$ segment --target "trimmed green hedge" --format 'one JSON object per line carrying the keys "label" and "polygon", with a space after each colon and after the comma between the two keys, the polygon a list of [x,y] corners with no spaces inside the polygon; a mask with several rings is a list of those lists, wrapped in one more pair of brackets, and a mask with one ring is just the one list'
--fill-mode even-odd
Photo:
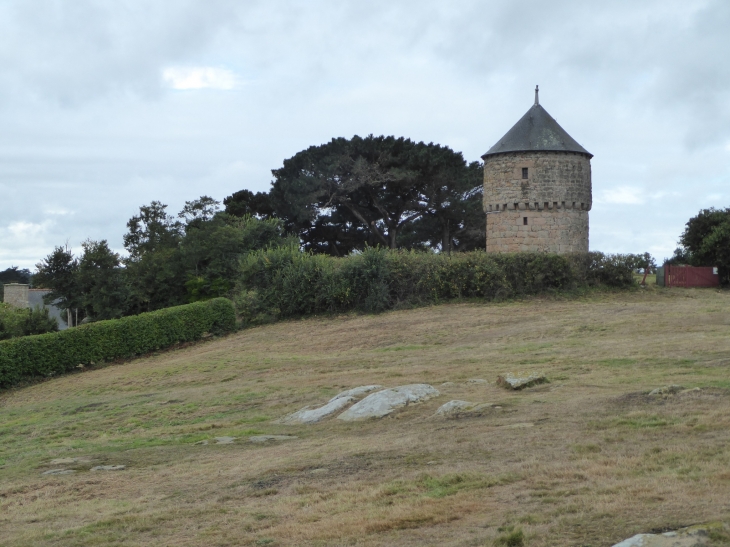
{"label": "trimmed green hedge", "polygon": [[217,298],[212,300],[174,307],[119,319],[96,322],[59,332],[18,338],[0,342],[0,387],[8,387],[30,378],[58,375],[72,370],[80,365],[86,365],[144,354],[180,343],[199,339],[207,332],[218,334],[234,330],[236,326],[235,312],[232,302],[224,298]]}
{"label": "trimmed green hedge", "polygon": [[568,290],[593,286],[627,287],[633,285],[632,267],[635,255],[608,255],[598,252],[563,255],[539,253],[490,254],[481,251],[457,253],[451,255],[367,248],[364,252],[341,258],[300,252],[298,248],[281,247],[251,253],[243,259],[235,299],[237,309],[244,322],[256,322],[276,318],[327,312],[358,311],[375,312],[398,307],[442,302],[462,298],[480,298],[491,300],[558,290]]}

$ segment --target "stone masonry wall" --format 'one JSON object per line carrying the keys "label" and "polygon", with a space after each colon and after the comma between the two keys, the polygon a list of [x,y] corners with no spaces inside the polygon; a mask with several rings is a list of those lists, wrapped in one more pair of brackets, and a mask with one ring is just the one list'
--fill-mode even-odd
{"label": "stone masonry wall", "polygon": [[562,254],[576,252],[588,252],[589,212],[579,210],[565,209],[540,211],[534,210],[514,211],[504,211],[487,215],[487,252],[545,252]]}
{"label": "stone masonry wall", "polygon": [[4,287],[4,296],[3,298],[4,302],[19,308],[28,308],[29,304],[29,286],[26,284],[6,284]]}
{"label": "stone masonry wall", "polygon": [[[590,158],[582,154],[559,152],[517,152],[486,157],[484,164],[484,208],[486,212],[505,209],[512,210],[516,207],[540,210],[564,208],[576,209],[590,211],[592,203]],[[528,179],[522,179],[522,168],[528,168]]]}
{"label": "stone masonry wall", "polygon": [[[583,154],[559,152],[517,152],[486,157],[484,164],[484,209],[487,214],[487,252],[522,252],[529,251],[563,253],[588,251],[588,213],[592,206],[591,172],[590,158]],[[527,168],[527,179],[522,178],[523,168]]]}

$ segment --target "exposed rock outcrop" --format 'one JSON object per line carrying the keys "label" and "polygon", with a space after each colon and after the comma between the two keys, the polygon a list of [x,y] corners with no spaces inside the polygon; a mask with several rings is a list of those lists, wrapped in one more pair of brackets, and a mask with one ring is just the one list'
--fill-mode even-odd
{"label": "exposed rock outcrop", "polygon": [[435,416],[450,419],[454,419],[470,417],[476,417],[481,416],[493,408],[493,405],[489,403],[475,403],[459,400],[453,400],[444,404],[436,411]]}
{"label": "exposed rock outcrop", "polygon": [[439,395],[439,391],[427,384],[411,384],[383,390],[368,396],[338,416],[338,419],[345,421],[357,421],[387,416],[396,410],[405,406],[425,401]]}
{"label": "exposed rock outcrop", "polygon": [[530,387],[549,382],[545,375],[534,373],[524,376],[516,376],[511,374],[507,374],[503,376],[499,376],[497,380],[497,385],[512,390],[521,390]]}
{"label": "exposed rock outcrop", "polygon": [[343,392],[335,396],[323,406],[313,409],[308,406],[281,419],[279,423],[291,425],[298,424],[307,424],[316,423],[329,416],[343,409],[360,398],[367,393],[382,388],[380,385],[369,385],[354,388]]}

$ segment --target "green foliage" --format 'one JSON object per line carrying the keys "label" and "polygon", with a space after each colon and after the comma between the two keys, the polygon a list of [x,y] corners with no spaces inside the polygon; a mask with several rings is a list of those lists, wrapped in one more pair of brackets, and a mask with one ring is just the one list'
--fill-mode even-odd
{"label": "green foliage", "polygon": [[309,147],[286,160],[280,169],[273,170],[274,179],[269,196],[242,191],[225,199],[227,210],[248,212],[263,216],[274,214],[283,220],[287,230],[298,235],[305,250],[342,257],[370,245],[381,245],[391,248],[434,248],[446,253],[483,247],[485,240],[485,218],[481,208],[482,166],[478,161],[468,165],[461,153],[433,143],[414,142],[409,139],[371,135],[364,138],[355,135],[352,139],[336,138],[323,145]]}
{"label": "green foliage", "polygon": [[263,219],[273,218],[274,212],[269,194],[264,192],[259,192],[255,193],[245,189],[234,193],[230,196],[226,197],[223,202],[225,206],[225,212],[231,215],[241,217],[248,216],[252,216]]}
{"label": "green foliage", "polygon": [[58,331],[58,325],[56,320],[50,317],[47,308],[37,308],[32,309],[16,308],[8,304],[0,303],[0,340],[4,340],[18,337]]}
{"label": "green foliage", "polygon": [[16,266],[12,266],[0,272],[0,284],[16,283],[29,284],[32,276],[30,271],[27,269],[20,269]]}
{"label": "green foliage", "polygon": [[284,240],[280,221],[274,219],[260,220],[250,216],[238,217],[220,213],[208,221],[188,225],[185,235],[172,261],[179,263],[179,270],[185,278],[183,285],[188,301],[197,301],[226,295],[233,287],[237,274],[240,257],[250,251],[280,245]]}
{"label": "green foliage", "polygon": [[153,200],[148,206],[141,206],[139,215],[134,216],[127,222],[128,232],[123,237],[124,246],[130,254],[131,258],[135,260],[147,253],[154,252],[161,249],[175,247],[181,236],[182,224],[166,212],[167,205]]}
{"label": "green foliage", "polygon": [[240,257],[250,251],[290,243],[284,236],[281,221],[274,219],[261,220],[250,216],[238,217],[216,211],[219,203],[206,195],[196,200],[187,202],[178,216],[184,223],[167,214],[166,205],[156,202],[140,208],[140,213],[128,221],[129,232],[123,237],[129,256],[123,260],[109,248],[106,241],[84,241],[82,257],[76,258],[69,248],[59,247],[37,265],[36,285],[51,289],[45,300],[63,309],[80,310],[79,319],[103,320],[132,315],[228,295],[235,283]]}
{"label": "green foliage", "polygon": [[648,253],[642,255],[630,254],[606,254],[598,252],[580,253],[568,256],[578,285],[597,286],[605,286],[619,288],[629,286],[633,283],[633,271],[639,267],[645,267],[646,263],[653,264],[653,259],[648,263],[646,257],[652,258]]}
{"label": "green foliage", "polygon": [[478,298],[494,300],[555,290],[565,290],[593,286],[627,287],[633,284],[631,255],[605,255],[601,253],[590,253],[565,256],[536,253],[490,254],[480,251],[448,255],[440,253],[389,250],[368,247],[362,252],[343,258],[301,252],[295,245],[250,253],[242,260],[235,298],[238,311],[245,322],[327,312],[361,311],[376,312],[397,307],[434,303],[462,298]]}
{"label": "green foliage", "polygon": [[44,297],[46,303],[55,302],[60,309],[72,309],[83,308],[77,274],[79,265],[71,250],[67,247],[58,246],[49,255],[36,265],[37,271],[34,277],[35,286],[52,290]]}
{"label": "green foliage", "polygon": [[711,208],[702,210],[687,222],[685,230],[680,237],[680,246],[669,263],[679,264],[683,263],[695,266],[709,266],[718,267],[721,281],[724,285],[730,283],[730,208],[722,209]]}
{"label": "green foliage", "polygon": [[509,526],[505,527],[500,527],[499,532],[505,532],[495,540],[495,546],[516,547],[523,547],[525,538],[522,529],[515,529],[514,526]]}
{"label": "green foliage", "polygon": [[130,357],[169,347],[177,343],[198,340],[206,333],[221,333],[235,330],[235,315],[232,303],[224,297],[212,300],[175,307],[129,317],[92,323],[60,332],[17,338],[0,342],[0,387],[9,387],[29,378],[53,376],[71,371],[80,365],[89,365],[126,357]]}
{"label": "green foliage", "polygon": [[88,240],[82,243],[83,254],[78,264],[78,269],[76,273],[76,281],[79,292],[79,297],[85,316],[95,321],[118,318],[124,314],[129,297],[129,289],[124,278],[124,272],[121,268],[120,256],[109,248],[106,239],[99,242]]}

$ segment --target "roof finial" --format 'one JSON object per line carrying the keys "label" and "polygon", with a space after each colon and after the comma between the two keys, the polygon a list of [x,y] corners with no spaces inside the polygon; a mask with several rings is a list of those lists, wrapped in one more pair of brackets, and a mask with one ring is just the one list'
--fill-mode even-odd
{"label": "roof finial", "polygon": [[535,92],[535,103],[534,103],[536,106],[539,105],[539,87],[540,86],[536,85]]}

